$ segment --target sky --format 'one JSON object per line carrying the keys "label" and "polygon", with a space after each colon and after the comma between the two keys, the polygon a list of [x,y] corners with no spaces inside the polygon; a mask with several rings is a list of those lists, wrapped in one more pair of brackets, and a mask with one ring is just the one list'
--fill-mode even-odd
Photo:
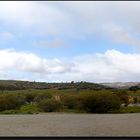
{"label": "sky", "polygon": [[65,82],[76,81],[74,82],[82,81],[102,83],[103,82],[140,82],[140,7],[140,1],[40,1],[0,1],[0,79],[9,80],[22,80],[46,82]]}

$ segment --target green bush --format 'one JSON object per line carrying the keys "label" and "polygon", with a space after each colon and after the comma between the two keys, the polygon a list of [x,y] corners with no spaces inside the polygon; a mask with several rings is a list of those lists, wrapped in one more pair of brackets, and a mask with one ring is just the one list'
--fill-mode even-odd
{"label": "green bush", "polygon": [[25,99],[27,103],[32,103],[36,97],[38,95],[35,93],[25,93]]}
{"label": "green bush", "polygon": [[39,102],[44,99],[52,98],[52,95],[49,93],[38,93],[34,99],[34,102]]}
{"label": "green bush", "polygon": [[18,96],[15,94],[3,94],[1,95],[0,96],[0,111],[9,110],[13,109],[17,109],[22,105],[26,102],[24,102],[24,97],[20,96]]}
{"label": "green bush", "polygon": [[69,109],[73,109],[78,107],[78,102],[79,104],[77,96],[72,94],[65,94],[61,96],[61,100],[64,106],[68,108]]}
{"label": "green bush", "polygon": [[118,96],[120,99],[122,105],[124,103],[126,107],[129,103],[129,96],[126,90],[120,90],[113,93]]}
{"label": "green bush", "polygon": [[140,107],[136,106],[132,106],[134,107],[125,107],[119,108],[121,109],[117,112],[122,113],[140,113]]}
{"label": "green bush", "polygon": [[1,114],[18,114],[18,111],[16,110],[5,110],[1,112],[0,113]]}
{"label": "green bush", "polygon": [[120,100],[116,95],[109,93],[100,93],[96,94],[98,93],[94,94],[89,93],[87,94],[82,94],[80,95],[81,101],[83,105],[82,107],[88,112],[97,113],[106,113],[110,110],[114,110],[119,109],[121,104]]}
{"label": "green bush", "polygon": [[59,109],[60,109],[62,105],[60,101],[54,100],[56,99],[50,98],[52,99],[45,99],[41,101],[38,103],[38,107],[43,111],[48,112],[59,111]]}
{"label": "green bush", "polygon": [[39,113],[39,107],[38,109],[37,105],[32,104],[29,104],[21,106],[20,110],[19,108],[19,113],[30,114]]}

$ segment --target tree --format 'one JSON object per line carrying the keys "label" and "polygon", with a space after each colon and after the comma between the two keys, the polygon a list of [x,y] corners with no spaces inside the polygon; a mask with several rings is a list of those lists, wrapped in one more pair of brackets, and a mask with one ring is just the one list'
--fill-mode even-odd
{"label": "tree", "polygon": [[132,86],[128,89],[131,91],[134,91],[135,92],[140,89],[139,86]]}
{"label": "tree", "polygon": [[74,84],[74,81],[71,81],[71,84]]}

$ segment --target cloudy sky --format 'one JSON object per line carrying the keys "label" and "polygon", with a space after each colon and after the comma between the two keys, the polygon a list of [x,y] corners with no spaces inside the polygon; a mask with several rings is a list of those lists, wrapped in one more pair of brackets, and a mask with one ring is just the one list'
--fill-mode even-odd
{"label": "cloudy sky", "polygon": [[30,1],[0,1],[0,79],[8,79],[36,81],[57,82],[76,81],[103,82],[121,82],[140,81],[140,1],[108,2],[98,1],[82,1],[76,2],[72,1],[60,2],[62,1],[54,2],[49,2],[45,1],[40,2]]}

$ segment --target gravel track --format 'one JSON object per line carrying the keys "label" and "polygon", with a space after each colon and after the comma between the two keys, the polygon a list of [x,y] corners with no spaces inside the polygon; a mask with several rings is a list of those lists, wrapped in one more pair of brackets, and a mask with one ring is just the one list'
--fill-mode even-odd
{"label": "gravel track", "polygon": [[75,114],[55,113],[45,113],[47,114],[26,115],[0,115],[0,136],[140,136],[140,115],[139,113],[135,114]]}

